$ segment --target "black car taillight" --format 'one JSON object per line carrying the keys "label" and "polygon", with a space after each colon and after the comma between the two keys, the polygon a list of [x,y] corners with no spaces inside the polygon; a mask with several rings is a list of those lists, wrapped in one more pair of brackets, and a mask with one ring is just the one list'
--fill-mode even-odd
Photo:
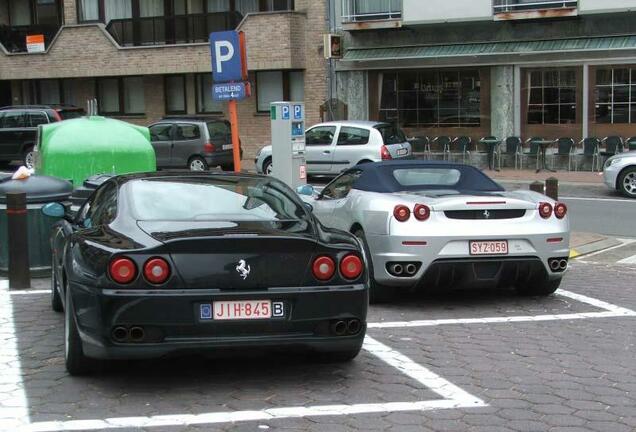
{"label": "black car taillight", "polygon": [[326,281],[332,278],[334,274],[336,269],[335,264],[333,259],[327,256],[320,256],[313,261],[312,271],[315,278],[321,281]]}
{"label": "black car taillight", "polygon": [[547,219],[552,215],[552,205],[549,203],[545,202],[541,202],[540,204],[539,202],[539,213],[542,218]]}
{"label": "black car taillight", "polygon": [[353,254],[349,254],[343,258],[340,262],[340,272],[345,279],[354,280],[358,278],[362,274],[363,270],[363,264],[361,259],[357,256]]}
{"label": "black car taillight", "polygon": [[409,219],[410,215],[410,211],[408,207],[404,205],[398,205],[394,207],[394,209],[393,214],[396,220],[400,222],[405,222]]}
{"label": "black car taillight", "polygon": [[133,281],[136,277],[137,273],[137,269],[135,264],[130,258],[122,257],[117,257],[112,260],[109,265],[109,274],[112,280],[120,284],[127,284]]}
{"label": "black car taillight", "polygon": [[162,258],[151,258],[145,264],[143,270],[145,279],[149,282],[153,284],[161,284],[165,282],[170,276],[170,267],[166,260]]}
{"label": "black car taillight", "polygon": [[430,216],[430,209],[428,206],[421,204],[416,204],[414,208],[413,213],[416,219],[420,221],[426,221]]}
{"label": "black car taillight", "polygon": [[557,203],[554,208],[554,212],[555,216],[559,219],[563,219],[566,216],[567,212],[567,206],[563,203]]}

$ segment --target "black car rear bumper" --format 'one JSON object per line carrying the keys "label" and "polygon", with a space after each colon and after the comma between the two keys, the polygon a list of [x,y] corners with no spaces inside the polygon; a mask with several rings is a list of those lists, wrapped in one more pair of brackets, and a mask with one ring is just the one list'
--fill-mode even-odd
{"label": "black car rear bumper", "polygon": [[[71,283],[73,310],[81,337],[84,354],[89,357],[103,359],[151,358],[231,348],[275,348],[312,350],[329,352],[354,350],[362,345],[366,328],[368,291],[364,284],[332,287],[283,288],[249,292],[209,290],[107,290]],[[229,300],[269,300],[285,303],[285,317],[262,320],[225,321],[201,320],[198,313],[201,304]],[[359,320],[360,331],[341,334],[335,333],[335,323]],[[130,335],[133,328],[143,330],[143,338],[134,340]],[[129,332],[124,340],[115,337],[115,329],[123,334],[122,328]]]}

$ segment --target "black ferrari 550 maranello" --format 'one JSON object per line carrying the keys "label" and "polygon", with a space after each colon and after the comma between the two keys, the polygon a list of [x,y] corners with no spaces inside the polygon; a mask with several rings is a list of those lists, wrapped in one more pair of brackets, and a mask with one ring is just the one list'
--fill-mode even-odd
{"label": "black ferrari 550 maranello", "polygon": [[292,190],[278,180],[268,177],[240,174],[190,172],[137,174],[113,177],[98,188],[74,216],[59,203],[48,204],[43,210],[45,214],[62,218],[52,231],[52,308],[57,311],[65,311],[65,365],[72,375],[91,371],[98,359],[147,358],[236,347],[243,348],[279,347],[315,350],[335,360],[353,359],[361,348],[365,332],[368,297],[368,277],[359,243],[351,234],[323,227]]}

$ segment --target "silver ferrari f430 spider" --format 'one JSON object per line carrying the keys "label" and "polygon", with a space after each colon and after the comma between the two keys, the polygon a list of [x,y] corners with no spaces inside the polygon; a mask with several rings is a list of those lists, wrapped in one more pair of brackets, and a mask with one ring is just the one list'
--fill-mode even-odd
{"label": "silver ferrari f430 spider", "polygon": [[359,165],[343,172],[318,193],[310,186],[302,186],[298,191],[324,225],[349,231],[359,238],[365,249],[371,277],[371,300],[375,302],[387,301],[400,289],[435,289],[477,287],[512,287],[523,294],[548,295],[556,291],[568,266],[570,230],[566,206],[542,194],[527,190],[507,191],[475,167],[456,163],[412,160],[397,160]]}

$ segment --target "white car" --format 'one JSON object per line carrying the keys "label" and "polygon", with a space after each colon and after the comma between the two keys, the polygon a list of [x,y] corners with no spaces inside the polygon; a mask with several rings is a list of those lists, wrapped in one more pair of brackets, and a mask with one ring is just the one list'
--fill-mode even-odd
{"label": "white car", "polygon": [[636,198],[636,150],[630,152],[622,153],[611,157],[605,162],[603,174],[605,184],[612,190],[617,190],[627,197],[632,198]]}
{"label": "white car", "polygon": [[324,225],[348,231],[356,235],[364,246],[370,273],[370,297],[373,302],[386,301],[402,289],[442,289],[462,287],[514,287],[522,294],[549,295],[557,289],[568,267],[570,230],[566,206],[544,195],[528,190],[506,191],[475,167],[450,162],[409,160],[365,164],[345,171],[317,194],[309,184],[298,189],[304,201],[312,206],[313,213]]}
{"label": "white car", "polygon": [[[387,160],[410,157],[412,153],[411,145],[402,131],[398,128],[387,123],[367,121],[337,121],[317,124],[308,129],[305,134],[306,140],[305,156],[307,167],[307,173],[311,175],[335,175],[346,169],[359,164]],[[263,147],[258,153],[255,160],[257,172],[271,175],[272,169],[272,145]]]}

